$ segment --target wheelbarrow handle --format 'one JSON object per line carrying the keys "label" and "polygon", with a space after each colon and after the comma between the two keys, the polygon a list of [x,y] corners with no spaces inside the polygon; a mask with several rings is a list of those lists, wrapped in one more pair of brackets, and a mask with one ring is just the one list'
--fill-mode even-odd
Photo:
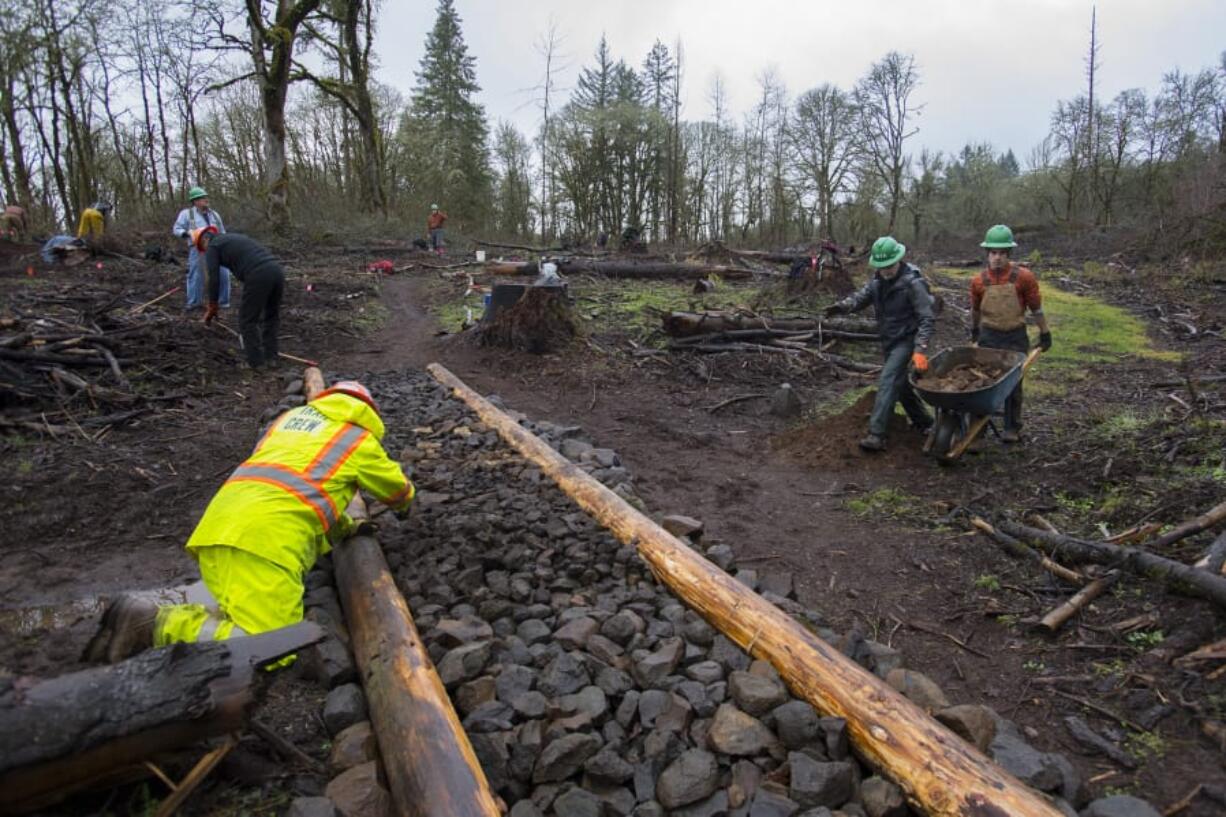
{"label": "wheelbarrow handle", "polygon": [[1023,373],[1025,373],[1028,369],[1037,359],[1042,353],[1042,349],[1037,347],[1030,351],[1023,364]]}

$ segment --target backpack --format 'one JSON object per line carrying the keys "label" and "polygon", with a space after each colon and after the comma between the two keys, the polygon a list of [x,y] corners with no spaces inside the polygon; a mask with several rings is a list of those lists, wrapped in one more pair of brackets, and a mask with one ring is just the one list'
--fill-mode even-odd
{"label": "backpack", "polygon": [[943,296],[936,292],[931,281],[925,273],[917,266],[908,264],[907,269],[913,271],[920,280],[932,301],[932,309],[934,316],[941,314],[945,304]]}

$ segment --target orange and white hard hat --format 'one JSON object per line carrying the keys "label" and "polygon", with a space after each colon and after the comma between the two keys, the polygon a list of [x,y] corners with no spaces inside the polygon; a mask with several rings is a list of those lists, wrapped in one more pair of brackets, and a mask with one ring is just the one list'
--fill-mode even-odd
{"label": "orange and white hard hat", "polygon": [[339,381],[318,394],[316,399],[332,394],[338,393],[347,395],[363,401],[378,413],[379,409],[369,389],[357,381],[346,380]]}
{"label": "orange and white hard hat", "polygon": [[204,248],[201,245],[201,238],[206,235],[217,235],[219,232],[218,227],[210,225],[211,226],[202,227],[191,231],[190,236],[192,244],[197,250],[203,252]]}

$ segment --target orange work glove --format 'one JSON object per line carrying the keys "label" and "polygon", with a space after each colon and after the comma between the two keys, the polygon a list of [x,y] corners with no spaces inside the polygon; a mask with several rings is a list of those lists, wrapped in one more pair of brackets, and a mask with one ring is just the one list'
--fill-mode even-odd
{"label": "orange work glove", "polygon": [[218,302],[209,302],[204,312],[203,320],[205,324],[208,324],[219,315],[219,306]]}
{"label": "orange work glove", "polygon": [[917,351],[913,353],[911,362],[917,373],[926,373],[930,365],[927,356],[922,352]]}

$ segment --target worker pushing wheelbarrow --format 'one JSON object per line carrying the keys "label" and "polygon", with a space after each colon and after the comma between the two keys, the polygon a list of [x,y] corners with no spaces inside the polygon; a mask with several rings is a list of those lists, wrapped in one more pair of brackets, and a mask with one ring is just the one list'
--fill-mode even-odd
{"label": "worker pushing wheelbarrow", "polygon": [[1008,400],[1042,349],[1034,349],[1027,354],[1012,350],[962,346],[944,350],[930,359],[927,373],[911,372],[910,383],[917,395],[936,410],[935,422],[923,450],[946,464],[957,460],[975,439],[991,422],[993,415],[1004,412]]}

